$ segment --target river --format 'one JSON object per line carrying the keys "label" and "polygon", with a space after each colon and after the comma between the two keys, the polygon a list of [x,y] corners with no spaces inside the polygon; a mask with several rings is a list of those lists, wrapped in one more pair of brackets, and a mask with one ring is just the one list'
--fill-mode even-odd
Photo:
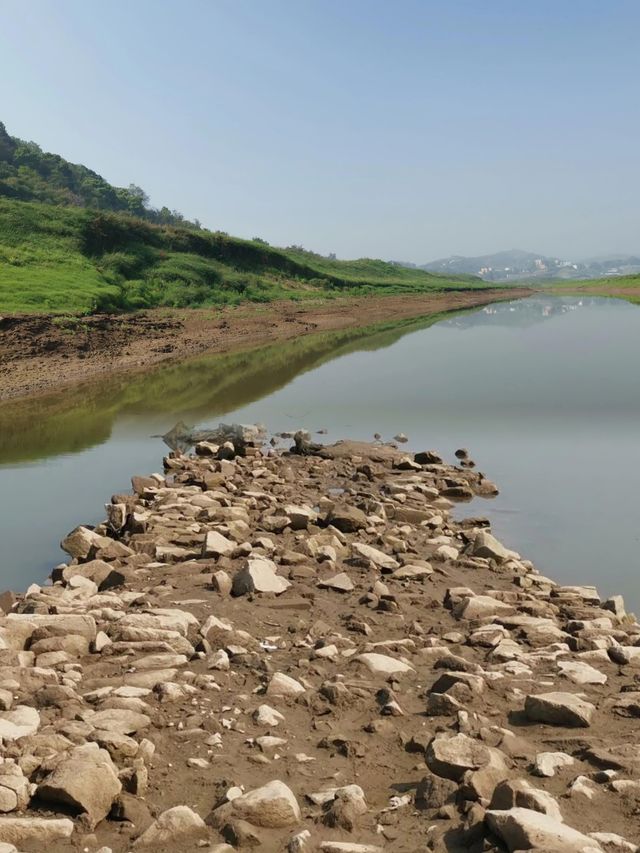
{"label": "river", "polygon": [[564,583],[595,583],[604,596],[622,592],[629,608],[640,610],[640,495],[635,479],[640,468],[640,309],[614,299],[537,296],[444,317],[420,319],[383,327],[317,335],[241,353],[211,356],[159,368],[148,374],[119,377],[49,397],[3,403],[0,412],[0,573],[0,586],[22,590],[31,582],[41,582],[63,555],[57,546],[61,536],[78,523],[95,523],[104,516],[103,505],[112,493],[128,489],[130,475],[160,470],[166,448],[158,437],[180,420],[201,427],[221,422],[263,422],[272,431],[327,430],[324,441],[344,438],[372,439],[376,431],[388,440],[401,430],[409,437],[409,449],[436,449],[452,459],[455,448],[468,447],[479,468],[501,488],[499,497],[461,506],[456,512],[488,515],[499,538],[535,563],[542,572]]}

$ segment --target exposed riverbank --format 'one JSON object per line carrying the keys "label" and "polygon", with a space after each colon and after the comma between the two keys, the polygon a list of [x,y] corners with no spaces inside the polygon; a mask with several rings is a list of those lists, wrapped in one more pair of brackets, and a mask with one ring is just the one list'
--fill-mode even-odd
{"label": "exposed riverbank", "polygon": [[230,352],[272,342],[287,340],[315,332],[338,330],[425,315],[443,313],[531,295],[533,291],[521,288],[444,292],[421,295],[354,298],[303,302],[281,301],[264,305],[246,304],[233,308],[148,311],[130,314],[65,317],[53,315],[6,316],[0,319],[0,400],[55,391],[61,388],[112,374],[145,370],[160,363],[184,359],[206,353]]}
{"label": "exposed riverbank", "polygon": [[483,519],[453,520],[453,502],[495,493],[495,487],[472,467],[448,465],[433,452],[407,456],[394,447],[339,443],[301,456],[257,446],[201,445],[197,456],[168,456],[164,475],[133,478],[133,494],[115,495],[107,506],[107,520],[95,529],[79,528],[64,540],[69,562],[53,571],[53,587],[32,586],[0,621],[3,662],[0,721],[5,761],[0,782],[0,839],[30,851],[213,851],[256,846],[261,850],[354,853],[479,850],[635,851],[640,790],[639,703],[640,628],[616,598],[603,603],[593,587],[560,587],[490,535]]}

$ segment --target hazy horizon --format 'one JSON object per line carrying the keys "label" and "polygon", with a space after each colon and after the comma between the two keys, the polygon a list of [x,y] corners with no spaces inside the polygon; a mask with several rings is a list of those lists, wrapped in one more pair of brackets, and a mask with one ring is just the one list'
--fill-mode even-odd
{"label": "hazy horizon", "polygon": [[637,154],[640,120],[636,105],[640,61],[636,47],[640,5],[626,0],[514,4],[508,0],[388,3],[326,0],[301,4],[288,0],[221,0],[175,5],[117,0],[99,7],[74,0],[4,1],[0,62],[4,84],[1,117],[9,132],[95,170],[116,185],[140,184],[155,205],[172,207],[210,227],[245,237],[259,236],[276,245],[296,244],[341,257],[378,257],[421,264],[451,255],[478,256],[516,248],[571,259],[640,253],[637,229],[640,170]]}

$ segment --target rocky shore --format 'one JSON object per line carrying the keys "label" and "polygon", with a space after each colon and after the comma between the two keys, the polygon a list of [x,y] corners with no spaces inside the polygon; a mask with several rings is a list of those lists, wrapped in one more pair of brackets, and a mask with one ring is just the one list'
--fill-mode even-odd
{"label": "rocky shore", "polygon": [[454,503],[497,491],[461,451],[459,465],[446,464],[433,450],[409,456],[395,446],[341,443],[320,448],[299,435],[293,452],[276,450],[249,430],[235,443],[200,443],[193,455],[169,454],[163,474],[132,477],[132,494],[114,495],[98,528],[78,527],[62,541],[70,560],[52,570],[52,584],[1,597],[0,758],[0,853],[79,850],[94,853],[260,850],[294,853],[414,853],[418,851],[545,851],[549,853],[631,853],[640,849],[640,627],[618,597],[603,602],[594,587],[562,587],[494,538],[484,518],[453,519]]}

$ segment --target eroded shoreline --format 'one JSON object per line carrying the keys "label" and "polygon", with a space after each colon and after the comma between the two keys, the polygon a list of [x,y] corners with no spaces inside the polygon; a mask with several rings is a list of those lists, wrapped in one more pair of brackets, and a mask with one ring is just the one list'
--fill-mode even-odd
{"label": "eroded shoreline", "polygon": [[492,302],[525,297],[535,292],[524,288],[446,292],[422,295],[351,298],[299,303],[288,301],[276,302],[266,305],[246,304],[233,308],[156,310],[127,315],[98,315],[86,317],[65,317],[42,315],[0,318],[0,400],[46,393],[113,374],[142,371],[159,364],[209,353],[231,352],[317,332],[338,330],[485,305]]}
{"label": "eroded shoreline", "polygon": [[494,493],[495,487],[464,460],[448,465],[432,451],[409,456],[394,447],[342,442],[326,447],[304,447],[308,456],[277,451],[248,435],[249,444],[199,444],[196,455],[169,454],[163,475],[133,477],[133,493],[112,496],[103,525],[77,528],[63,541],[70,560],[54,570],[52,587],[31,586],[0,619],[2,643],[0,805],[0,839],[23,851],[165,851],[206,849],[218,853],[251,846],[267,851],[371,851],[462,850],[635,851],[640,782],[638,735],[640,628],[617,597],[603,603],[593,587],[561,587],[492,537],[484,519],[453,520],[453,502]]}

